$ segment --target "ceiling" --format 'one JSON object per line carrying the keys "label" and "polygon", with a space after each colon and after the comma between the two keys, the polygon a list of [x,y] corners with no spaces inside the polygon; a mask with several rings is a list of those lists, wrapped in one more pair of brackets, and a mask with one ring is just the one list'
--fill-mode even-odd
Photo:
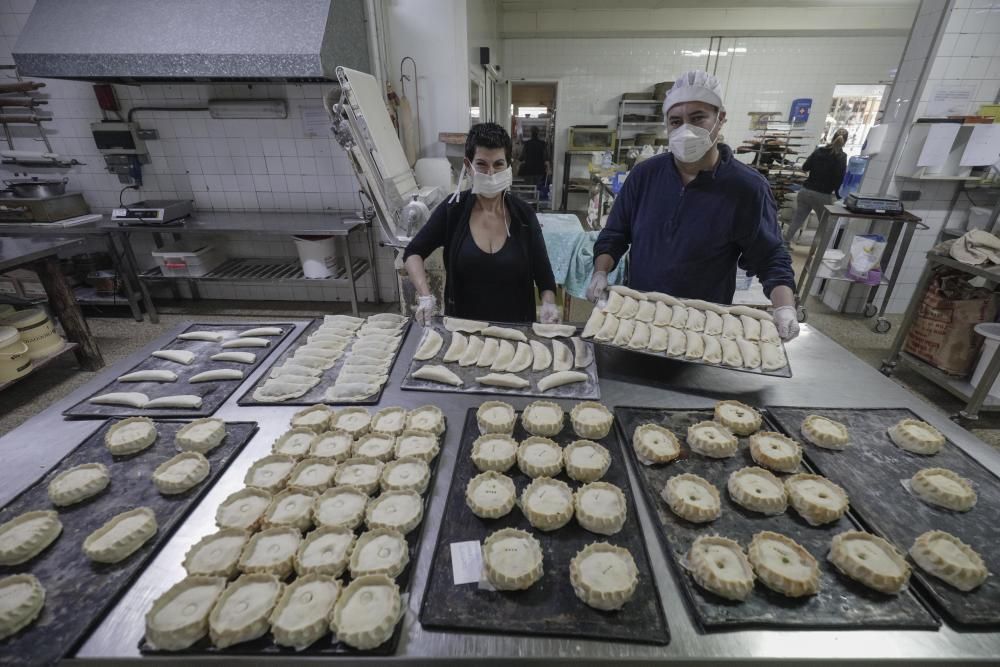
{"label": "ceiling", "polygon": [[[689,7],[694,8],[719,8],[790,7],[794,8],[813,7],[857,7],[862,6],[866,8],[889,7],[916,7],[920,0],[615,0],[614,7],[625,9],[668,9]],[[531,11],[560,10],[608,10],[610,5],[606,0],[500,0],[501,11]]]}

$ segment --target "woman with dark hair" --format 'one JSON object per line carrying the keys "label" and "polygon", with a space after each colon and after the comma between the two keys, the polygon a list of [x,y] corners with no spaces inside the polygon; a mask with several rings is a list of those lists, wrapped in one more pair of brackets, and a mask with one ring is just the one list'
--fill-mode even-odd
{"label": "woman with dark hair", "polygon": [[494,123],[481,123],[470,128],[465,147],[465,157],[458,189],[466,172],[471,175],[472,188],[464,191],[457,189],[454,195],[437,207],[426,224],[411,241],[404,253],[404,264],[418,294],[414,315],[424,325],[438,310],[436,299],[431,293],[423,262],[436,248],[443,247],[446,274],[444,315],[503,322],[529,322],[535,320],[535,287],[540,292],[542,303],[539,319],[543,322],[558,321],[558,310],[555,304],[555,282],[537,216],[528,205],[507,193],[511,183],[511,138],[501,126]]}

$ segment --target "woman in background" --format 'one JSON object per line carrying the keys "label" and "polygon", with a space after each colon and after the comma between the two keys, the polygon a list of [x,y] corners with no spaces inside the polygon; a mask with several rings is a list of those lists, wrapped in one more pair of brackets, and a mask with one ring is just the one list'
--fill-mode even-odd
{"label": "woman in background", "polygon": [[846,171],[846,154],[842,151],[849,134],[845,128],[839,128],[834,132],[832,140],[827,146],[817,148],[807,159],[802,168],[809,176],[798,193],[795,213],[784,234],[784,241],[789,247],[812,210],[819,218],[825,213],[824,206],[831,204],[835,201]]}

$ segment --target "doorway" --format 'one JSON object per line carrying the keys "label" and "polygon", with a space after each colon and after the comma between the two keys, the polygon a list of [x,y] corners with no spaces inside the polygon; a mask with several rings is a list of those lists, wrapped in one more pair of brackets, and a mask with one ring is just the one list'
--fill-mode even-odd
{"label": "doorway", "polygon": [[887,86],[880,84],[837,84],[834,90],[830,108],[825,120],[823,132],[818,143],[826,145],[832,138],[833,132],[838,128],[846,128],[849,134],[844,150],[848,157],[859,155],[868,132],[875,123],[878,111]]}
{"label": "doorway", "polygon": [[[532,202],[538,210],[550,210],[552,206],[552,176],[554,172],[554,156],[557,86],[555,82],[521,82],[511,82],[510,99],[511,125],[510,129],[513,145],[515,183],[523,193],[523,199],[535,198]],[[542,147],[532,140],[543,142]]]}

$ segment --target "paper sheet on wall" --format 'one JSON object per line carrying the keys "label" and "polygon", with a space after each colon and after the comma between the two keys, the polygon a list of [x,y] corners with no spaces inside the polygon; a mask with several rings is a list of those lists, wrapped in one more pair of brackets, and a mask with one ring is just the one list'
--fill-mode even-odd
{"label": "paper sheet on wall", "polygon": [[919,157],[917,163],[918,167],[933,167],[942,165],[946,162],[961,127],[959,123],[936,123],[930,127]]}
{"label": "paper sheet on wall", "polygon": [[960,162],[961,166],[980,166],[991,165],[1000,161],[1000,125],[990,124],[983,124],[974,127]]}
{"label": "paper sheet on wall", "polygon": [[978,84],[942,84],[937,86],[934,91],[925,111],[925,115],[936,117],[941,116],[962,115],[966,114],[977,90]]}
{"label": "paper sheet on wall", "polygon": [[315,138],[332,136],[330,127],[332,123],[330,117],[322,105],[314,106],[300,106],[300,112],[303,130],[303,136],[307,138]]}

